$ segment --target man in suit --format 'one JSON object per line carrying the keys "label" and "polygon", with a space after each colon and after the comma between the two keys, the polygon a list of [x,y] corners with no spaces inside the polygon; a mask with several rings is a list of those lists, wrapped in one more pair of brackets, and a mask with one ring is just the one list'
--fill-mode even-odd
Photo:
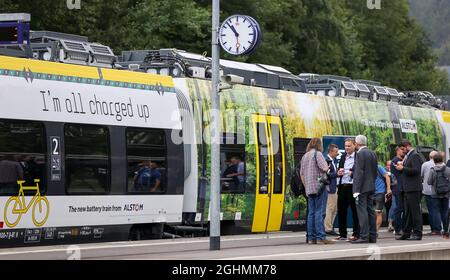
{"label": "man in suit", "polygon": [[391,170],[392,174],[396,177],[397,181],[397,185],[393,191],[393,201],[394,199],[397,206],[394,212],[394,220],[395,238],[399,237],[404,234],[402,232],[405,223],[404,206],[404,193],[402,179],[401,172],[395,168],[398,162],[403,161],[405,154],[402,147],[397,145],[396,150],[395,148],[396,155],[391,162]]}
{"label": "man in suit", "polygon": [[376,243],[377,234],[375,213],[374,208],[375,182],[377,174],[377,158],[374,152],[367,148],[367,138],[362,135],[358,135],[355,140],[356,140],[357,153],[355,162],[354,171],[353,196],[355,197],[360,229],[360,238],[351,243]]}
{"label": "man in suit", "polygon": [[421,167],[423,163],[423,159],[415,150],[412,146],[411,142],[407,140],[402,140],[400,144],[401,148],[406,152],[406,156],[402,162],[398,162],[395,168],[401,172],[404,196],[404,202],[406,221],[403,230],[403,234],[395,239],[404,240],[422,240],[423,225],[421,209],[421,197],[423,189],[421,174]]}
{"label": "man in suit", "polygon": [[341,157],[338,168],[338,192],[337,190],[338,198],[338,207],[339,235],[336,240],[347,240],[347,217],[348,207],[351,207],[353,223],[353,232],[352,237],[348,238],[349,241],[353,241],[359,239],[359,225],[355,201],[352,190],[353,188],[353,170],[356,153],[356,144],[354,138],[347,138],[345,141],[345,153]]}
{"label": "man in suit", "polygon": [[328,155],[326,159],[329,166],[329,170],[328,174],[330,178],[330,185],[327,186],[328,196],[326,208],[325,225],[325,230],[327,235],[338,235],[334,230],[334,226],[333,226],[337,211],[337,168],[335,162],[335,160],[339,153],[339,149],[337,145],[331,143],[328,147]]}

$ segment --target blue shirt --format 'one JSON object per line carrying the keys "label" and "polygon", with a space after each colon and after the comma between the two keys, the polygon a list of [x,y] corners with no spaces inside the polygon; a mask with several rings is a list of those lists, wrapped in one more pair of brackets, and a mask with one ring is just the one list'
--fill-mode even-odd
{"label": "blue shirt", "polygon": [[156,180],[161,181],[161,174],[159,170],[155,168],[143,167],[145,168],[141,168],[138,172],[138,176],[136,184],[138,189],[147,191],[156,186]]}
{"label": "blue shirt", "polygon": [[151,173],[150,184],[151,187],[155,187],[157,181],[161,181],[161,174],[159,170],[155,168],[153,169],[151,169]]}
{"label": "blue shirt", "polygon": [[343,175],[341,183],[344,184],[353,184],[353,178],[351,178],[350,173],[350,169],[353,169],[355,158],[356,153],[354,151],[353,154],[349,155],[347,154],[345,159],[344,168],[344,175]]}
{"label": "blue shirt", "polygon": [[387,188],[384,179],[384,177],[387,172],[386,171],[382,166],[378,165],[378,169],[377,176],[375,182],[375,193],[377,194],[381,193],[385,193],[387,192]]}

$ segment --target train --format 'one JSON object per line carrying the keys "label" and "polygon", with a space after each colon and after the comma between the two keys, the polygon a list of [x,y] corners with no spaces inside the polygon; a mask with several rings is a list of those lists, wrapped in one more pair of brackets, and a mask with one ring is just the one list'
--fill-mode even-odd
{"label": "train", "polygon": [[[210,182],[211,83],[208,77],[208,67],[193,67],[187,76],[152,63],[142,71],[144,64],[116,63],[121,67],[106,67],[49,61],[38,57],[28,58],[0,55],[0,246],[4,247],[165,238],[184,236],[206,236],[209,230]],[[293,171],[300,161],[311,138],[318,137],[326,144],[343,142],[345,138],[363,134],[369,138],[368,146],[375,151],[381,163],[391,158],[396,144],[403,138],[409,139],[418,150],[425,155],[432,150],[450,151],[450,112],[435,108],[403,105],[392,100],[353,98],[343,93],[353,83],[342,80],[343,92],[335,88],[333,94],[313,94],[297,75],[292,79],[291,88],[260,86],[261,75],[257,79],[245,78],[246,83],[221,84],[221,229],[223,234],[258,233],[303,230],[306,222],[306,199],[293,195],[290,186]],[[280,67],[223,61],[224,70],[241,67],[249,73],[276,75],[279,82],[293,75]],[[186,66],[179,60],[169,60],[181,70]],[[370,86],[354,82],[361,91]],[[198,61],[207,64],[208,59],[198,55]],[[181,52],[187,59],[194,56]],[[301,90],[291,90],[297,84]]]}

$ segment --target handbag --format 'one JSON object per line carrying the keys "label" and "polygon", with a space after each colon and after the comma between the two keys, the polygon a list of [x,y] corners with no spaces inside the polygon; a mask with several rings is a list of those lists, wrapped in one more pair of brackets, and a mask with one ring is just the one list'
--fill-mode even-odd
{"label": "handbag", "polygon": [[[327,171],[327,173],[322,174],[318,179],[319,187],[318,194],[322,193],[326,188],[326,186],[331,184],[331,180],[330,176]],[[317,157],[317,151],[315,151],[314,158],[317,166],[318,166]]]}

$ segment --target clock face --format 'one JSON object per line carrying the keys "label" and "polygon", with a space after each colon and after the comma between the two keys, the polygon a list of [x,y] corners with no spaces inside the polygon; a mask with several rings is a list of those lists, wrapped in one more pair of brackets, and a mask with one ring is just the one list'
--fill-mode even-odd
{"label": "clock face", "polygon": [[219,40],[222,47],[225,51],[231,54],[235,55],[239,55],[246,54],[250,52],[254,49],[258,42],[260,36],[259,33],[259,27],[253,19],[246,16],[240,15],[233,15],[226,19],[222,24],[219,30]]}

